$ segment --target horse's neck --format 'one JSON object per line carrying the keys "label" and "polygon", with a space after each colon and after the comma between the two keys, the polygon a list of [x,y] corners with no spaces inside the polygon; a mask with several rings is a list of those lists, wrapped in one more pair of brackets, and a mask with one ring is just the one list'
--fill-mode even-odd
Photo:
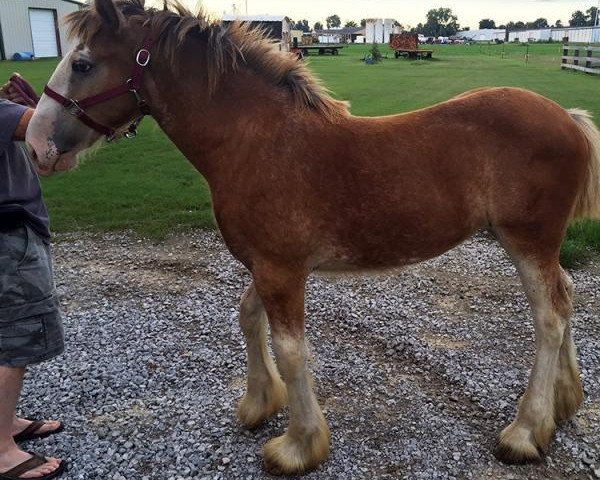
{"label": "horse's neck", "polygon": [[262,140],[276,133],[277,127],[284,122],[285,112],[293,107],[293,101],[273,87],[268,85],[258,77],[248,72],[228,76],[219,86],[217,92],[210,97],[204,89],[204,79],[199,80],[193,69],[175,76],[170,72],[162,72],[154,76],[150,94],[153,104],[155,118],[165,133],[209,182],[212,176],[220,174],[219,169],[225,165],[232,166],[232,161],[242,153],[249,154],[252,142],[258,141],[256,132],[269,133],[261,136]]}

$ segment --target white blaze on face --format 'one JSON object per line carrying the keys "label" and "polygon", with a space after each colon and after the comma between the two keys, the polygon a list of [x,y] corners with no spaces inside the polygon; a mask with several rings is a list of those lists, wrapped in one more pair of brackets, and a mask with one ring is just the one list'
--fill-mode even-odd
{"label": "white blaze on face", "polygon": [[[46,95],[43,94],[27,129],[26,142],[34,153],[32,156],[37,165],[39,173],[43,175],[49,175],[56,171],[68,170],[76,165],[76,152],[65,151],[56,135],[59,130],[63,136],[66,132],[73,132],[73,136],[81,132],[80,122],[73,116],[59,103]],[[69,93],[70,77],[72,73],[71,65],[75,57],[89,57],[88,48],[71,51],[59,64],[48,83],[52,89],[66,98],[70,98]],[[78,143],[69,138],[68,144]]]}

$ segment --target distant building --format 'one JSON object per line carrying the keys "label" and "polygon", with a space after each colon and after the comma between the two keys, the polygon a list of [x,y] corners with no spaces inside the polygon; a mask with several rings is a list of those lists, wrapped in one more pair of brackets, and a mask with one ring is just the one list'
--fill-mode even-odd
{"label": "distant building", "polygon": [[511,42],[520,42],[525,43],[530,42],[549,41],[552,37],[550,28],[545,29],[529,29],[509,32],[508,41]]}
{"label": "distant building", "polygon": [[360,27],[345,27],[347,28],[327,29],[314,31],[318,38],[318,42],[328,44],[354,43],[359,36],[364,36],[365,29]]}
{"label": "distant building", "polygon": [[80,9],[83,5],[83,1],[69,0],[0,0],[0,60],[11,59],[15,53],[30,52],[37,58],[50,57],[59,57],[67,53],[74,45],[67,39],[67,28],[64,24],[63,20],[66,15]]}
{"label": "distant building", "polygon": [[568,27],[537,29],[528,29],[508,32],[508,42],[529,42],[548,41],[550,40],[559,42],[566,38],[571,42],[584,43],[595,43],[600,42],[600,26],[594,27]]}
{"label": "distant building", "polygon": [[454,37],[463,38],[467,40],[474,41],[486,41],[488,42],[496,40],[504,40],[506,35],[506,29],[480,29],[478,30],[471,30],[461,31],[457,33]]}
{"label": "distant building", "polygon": [[400,33],[400,28],[394,25],[394,19],[367,19],[365,29],[366,43],[370,43],[385,44],[389,43],[390,35],[394,33]]}
{"label": "distant building", "polygon": [[269,37],[279,42],[280,49],[285,50],[289,50],[289,46],[291,41],[291,26],[290,19],[285,16],[255,15],[247,16],[239,15],[225,14],[222,18],[223,24],[226,26],[236,21],[247,22],[254,26],[264,29]]}

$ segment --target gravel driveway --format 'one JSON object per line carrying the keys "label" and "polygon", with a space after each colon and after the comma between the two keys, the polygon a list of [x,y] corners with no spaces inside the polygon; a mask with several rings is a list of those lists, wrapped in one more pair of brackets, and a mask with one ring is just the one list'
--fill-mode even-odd
{"label": "gravel driveway", "polygon": [[[331,459],[306,479],[487,479],[600,479],[600,261],[571,272],[576,284],[574,332],[587,400],[574,421],[560,430],[544,464],[510,468],[497,462],[491,453],[497,432],[512,419],[517,399],[524,389],[533,354],[533,328],[525,298],[510,262],[492,240],[480,235],[444,256],[398,273],[376,277],[311,278],[307,294],[307,324],[318,396],[333,433]],[[271,437],[281,434],[288,418],[285,411],[256,431],[246,431],[235,422],[235,405],[243,390],[245,367],[244,341],[237,323],[238,300],[250,278],[226,251],[221,241],[212,231],[183,234],[158,245],[123,235],[63,237],[55,247],[56,278],[63,304],[68,347],[64,356],[29,371],[21,407],[24,414],[62,418],[68,426],[64,434],[28,445],[32,449],[68,459],[72,465],[66,479],[241,479],[268,478],[261,469],[260,447]]]}

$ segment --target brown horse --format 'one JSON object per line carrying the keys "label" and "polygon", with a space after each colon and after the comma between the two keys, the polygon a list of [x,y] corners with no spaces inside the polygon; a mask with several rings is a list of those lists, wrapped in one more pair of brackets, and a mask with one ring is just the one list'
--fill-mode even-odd
{"label": "brown horse", "polygon": [[[573,284],[559,264],[559,248],[571,219],[600,216],[600,133],[584,111],[566,111],[555,103],[532,92],[509,88],[481,89],[419,111],[387,117],[363,118],[350,115],[345,104],[331,99],[296,58],[276,51],[260,33],[238,23],[226,28],[175,5],[175,11],[144,9],[143,0],[96,0],[69,18],[72,32],[81,42],[59,65],[36,112],[27,136],[43,172],[71,168],[78,153],[102,137],[98,125],[118,129],[138,116],[142,104],[209,183],[219,229],[231,253],[249,269],[254,279],[241,301],[240,323],[246,339],[248,360],[247,391],[239,403],[238,416],[242,423],[253,428],[289,402],[290,416],[288,431],[264,445],[264,462],[271,472],[294,474],[315,468],[329,456],[330,433],[313,391],[304,340],[304,287],[310,272],[331,270],[360,271],[397,268],[442,254],[484,227],[496,236],[515,263],[533,311],[537,349],[533,369],[514,421],[499,435],[497,455],[507,462],[536,461],[548,446],[557,424],[572,418],[583,398],[570,324]],[[134,72],[134,92],[113,98],[100,92],[125,81]],[[82,101],[79,106],[62,98],[82,99],[100,93],[101,102]],[[271,332],[276,365],[267,350],[267,325]]]}

